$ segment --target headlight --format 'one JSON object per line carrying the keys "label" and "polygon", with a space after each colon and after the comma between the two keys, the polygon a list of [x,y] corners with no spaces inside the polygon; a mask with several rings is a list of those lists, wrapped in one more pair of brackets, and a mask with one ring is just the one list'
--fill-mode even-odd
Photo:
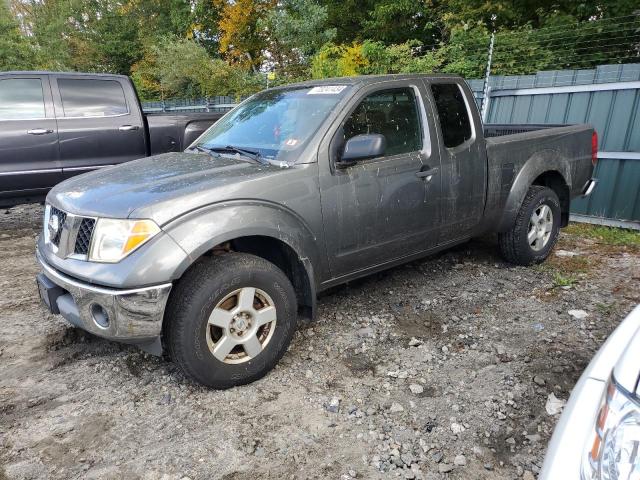
{"label": "headlight", "polygon": [[632,395],[621,389],[612,377],[608,384],[598,415],[592,442],[588,442],[582,465],[582,480],[640,480],[640,406]]}
{"label": "headlight", "polygon": [[159,232],[160,228],[151,220],[124,220],[100,218],[97,221],[92,237],[89,257],[89,261],[112,263],[118,262],[124,258],[149,240]]}

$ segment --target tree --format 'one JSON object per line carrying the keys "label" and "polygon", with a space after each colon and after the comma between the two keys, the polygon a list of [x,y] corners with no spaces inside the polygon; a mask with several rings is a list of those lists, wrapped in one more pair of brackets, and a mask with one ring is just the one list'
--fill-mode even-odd
{"label": "tree", "polygon": [[332,43],[326,43],[312,60],[311,71],[313,78],[323,78],[330,77],[351,76],[361,74],[369,64],[368,59],[364,56],[362,44],[354,42],[352,45],[336,45]]}
{"label": "tree", "polygon": [[10,7],[4,0],[0,0],[0,70],[26,70],[36,68],[37,64],[36,54],[35,50],[29,41],[22,33],[19,25],[16,21],[11,11]]}
{"label": "tree", "polygon": [[275,0],[237,0],[233,1],[215,0],[222,7],[218,26],[220,34],[219,50],[229,62],[238,64],[249,69],[257,70],[261,65],[264,59],[263,55],[266,44],[266,39],[263,31],[258,28],[258,22],[265,17],[268,12],[275,4]]}
{"label": "tree", "polygon": [[194,0],[193,5],[192,22],[186,38],[193,38],[206,49],[210,56],[215,57],[220,56],[220,50],[218,26],[221,15],[221,6],[220,2],[209,0]]}
{"label": "tree", "polygon": [[335,43],[342,44],[356,42],[360,42],[365,39],[363,35],[365,23],[369,16],[370,11],[374,8],[377,0],[321,0],[321,4],[327,8],[327,24],[329,28],[335,28],[336,32]]}
{"label": "tree", "polygon": [[421,42],[415,40],[395,45],[387,46],[380,42],[367,41],[360,43],[354,43],[350,45],[344,45],[326,44],[312,60],[312,77],[317,78],[373,74],[400,73],[431,73],[440,69],[443,63],[442,57],[429,52],[425,55],[421,53],[422,46]]}
{"label": "tree", "polygon": [[430,44],[438,42],[441,36],[441,26],[440,17],[442,12],[437,0],[378,0],[363,22],[364,36],[368,39],[382,42],[387,45],[394,44],[401,44],[411,40],[417,40]]}
{"label": "tree", "polygon": [[71,0],[67,2],[61,2],[54,0],[26,0],[14,3],[24,25],[24,31],[29,32],[35,50],[40,53],[34,59],[39,68],[51,70],[74,70],[74,59],[84,58],[88,48],[77,35],[73,25],[74,19],[73,11],[78,7],[80,2],[76,0]]}
{"label": "tree", "polygon": [[275,8],[269,11],[263,20],[259,21],[259,27],[265,31],[269,61],[273,65],[286,76],[297,77],[303,75],[309,60],[325,43],[332,41],[336,33],[335,28],[327,28],[326,25],[328,16],[326,7],[321,6],[314,0],[285,0]]}
{"label": "tree", "polygon": [[148,48],[143,59],[132,67],[132,77],[142,98],[146,99],[169,98],[194,98],[221,95],[244,96],[255,92],[262,88],[259,76],[252,75],[240,66],[230,64],[220,59],[211,58],[205,48],[193,40],[170,36],[166,36]]}
{"label": "tree", "polygon": [[143,44],[139,34],[140,24],[131,20],[126,7],[103,0],[94,0],[90,2],[84,2],[83,7],[75,12],[77,18],[82,18],[83,22],[82,29],[76,34],[87,46],[87,55],[79,58],[76,65],[79,70],[91,70],[129,75],[132,65],[142,58]]}

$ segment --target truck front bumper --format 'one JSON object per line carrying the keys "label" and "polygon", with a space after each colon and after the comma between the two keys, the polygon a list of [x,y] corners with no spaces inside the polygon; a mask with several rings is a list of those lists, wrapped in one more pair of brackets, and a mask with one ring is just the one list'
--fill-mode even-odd
{"label": "truck front bumper", "polygon": [[162,352],[160,341],[164,311],[172,285],[171,283],[135,289],[117,289],[98,286],[79,281],[54,269],[44,259],[37,248],[36,257],[43,271],[36,277],[41,299],[52,313],[61,315],[72,324],[98,336],[117,341],[136,344],[145,350],[158,355]]}

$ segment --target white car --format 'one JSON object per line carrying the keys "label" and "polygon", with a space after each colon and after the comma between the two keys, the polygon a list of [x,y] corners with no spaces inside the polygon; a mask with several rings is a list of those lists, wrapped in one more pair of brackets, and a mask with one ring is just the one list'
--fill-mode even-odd
{"label": "white car", "polygon": [[576,385],[556,427],[548,448],[539,480],[573,479],[590,480],[640,480],[640,306],[637,306],[610,336],[589,364]]}

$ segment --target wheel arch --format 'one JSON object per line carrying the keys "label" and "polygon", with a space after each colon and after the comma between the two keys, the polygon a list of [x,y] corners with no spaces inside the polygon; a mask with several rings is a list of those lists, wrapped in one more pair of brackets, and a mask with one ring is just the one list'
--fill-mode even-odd
{"label": "wheel arch", "polygon": [[561,221],[560,226],[565,227],[568,225],[570,204],[570,189],[562,175],[556,170],[549,170],[540,174],[533,180],[532,185],[546,186],[556,193],[560,201],[561,213]]}
{"label": "wheel arch", "polygon": [[232,239],[221,245],[217,245],[209,252],[214,255],[218,252],[230,251],[253,254],[266,260],[280,268],[290,280],[295,290],[298,303],[299,315],[308,320],[315,318],[316,302],[316,293],[313,278],[313,267],[309,261],[300,257],[294,249],[281,239],[262,235],[252,235]]}
{"label": "wheel arch", "polygon": [[552,150],[543,150],[530,157],[516,176],[507,197],[501,219],[498,225],[498,232],[504,232],[511,228],[518,212],[530,187],[536,185],[546,186],[554,191],[559,197],[561,204],[561,226],[566,226],[569,216],[571,181],[571,174],[569,162],[556,151]]}
{"label": "wheel arch", "polygon": [[[279,267],[287,276],[295,289],[299,307],[299,313],[303,318],[314,319],[316,309],[316,286],[322,273],[317,270],[322,267],[315,237],[307,226],[297,217],[285,211],[268,206],[242,204],[230,205],[226,204],[191,214],[186,218],[166,227],[167,231],[187,254],[187,258],[174,270],[173,279],[178,281],[199,259],[208,256],[222,255],[227,252],[249,253],[261,257]],[[238,228],[230,228],[233,224]]]}

